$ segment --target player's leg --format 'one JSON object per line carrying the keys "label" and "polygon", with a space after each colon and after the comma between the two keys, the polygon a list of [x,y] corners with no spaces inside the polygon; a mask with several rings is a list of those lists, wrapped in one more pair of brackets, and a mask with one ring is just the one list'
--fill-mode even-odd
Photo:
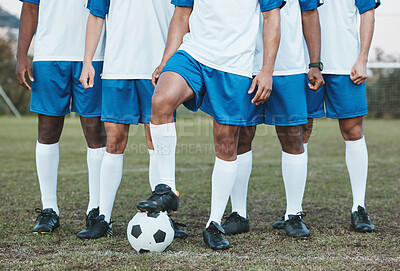
{"label": "player's leg", "polygon": [[[201,83],[193,83],[196,82],[201,82],[201,75],[199,69],[199,65],[194,61],[189,60],[190,56],[186,53],[178,51],[169,61],[159,79],[152,99],[150,129],[151,136],[154,148],[154,156],[157,161],[159,172],[159,182],[156,186],[151,196],[146,200],[138,203],[137,207],[139,211],[154,213],[162,211],[177,211],[179,204],[179,194],[176,190],[175,185],[175,152],[177,140],[174,118],[174,113],[179,105],[189,100],[193,99],[196,104],[200,98],[195,92],[199,93],[201,88]],[[190,86],[188,82],[191,82]]]}
{"label": "player's leg", "polygon": [[100,187],[100,174],[101,166],[103,158],[105,152],[106,138],[106,134],[103,122],[101,122],[100,117],[84,117],[80,116],[81,124],[84,135],[88,146],[87,149],[88,181],[89,183],[89,201],[88,206],[86,212],[87,217],[97,217],[99,213]]}
{"label": "player's leg", "polygon": [[[137,89],[139,90],[138,93],[140,112],[140,122],[144,123],[144,127],[146,139],[146,143],[148,148],[149,156],[149,180],[151,191],[155,191],[155,187],[160,183],[160,176],[157,158],[154,152],[154,148],[151,136],[150,128],[151,108],[151,103],[152,97],[154,93],[154,88],[150,80],[134,80]],[[185,238],[189,235],[184,231],[180,229],[179,230],[179,226],[186,226],[185,224],[179,223],[171,218],[172,223],[174,228],[174,238]]]}
{"label": "player's leg", "polygon": [[369,216],[365,209],[365,198],[368,167],[368,155],[367,148],[363,132],[363,116],[367,114],[367,108],[366,89],[365,84],[359,85],[354,84],[348,76],[335,75],[326,76],[329,86],[327,89],[326,108],[328,117],[339,119],[339,124],[342,135],[345,141],[346,149],[346,163],[350,179],[353,197],[353,203],[351,219],[351,225],[358,231],[365,232],[369,232],[375,229],[369,218]]}
{"label": "player's leg", "polygon": [[233,234],[238,234],[249,231],[249,221],[247,211],[247,195],[248,185],[252,169],[252,142],[254,138],[256,130],[256,126],[240,127],[237,154],[237,173],[230,197],[231,198],[232,212],[227,218],[225,222],[222,225],[226,235]]}
{"label": "player's leg", "polygon": [[237,160],[237,150],[240,126],[220,124],[214,120],[214,140],[216,155],[214,167],[212,175],[212,186],[211,209],[210,216],[205,229],[203,232],[203,238],[206,244],[214,250],[221,249],[225,249],[229,248],[229,243],[223,236],[224,230],[220,224],[236,178],[237,169],[238,165]]}
{"label": "player's leg", "polygon": [[57,204],[57,179],[59,160],[59,140],[62,132],[64,121],[64,115],[69,114],[69,109],[71,93],[71,83],[70,79],[71,67],[69,62],[40,61],[33,64],[33,71],[35,80],[32,85],[31,100],[31,111],[38,114],[38,140],[36,146],[36,164],[38,177],[42,200],[42,209],[35,210],[39,213],[37,225],[32,229],[36,233],[41,233],[50,232],[59,226],[59,210]]}
{"label": "player's leg", "polygon": [[57,180],[59,160],[59,140],[62,132],[64,121],[64,116],[57,117],[38,114],[38,140],[36,146],[36,164],[39,183],[41,193],[42,209],[35,209],[39,214],[39,221],[33,230],[36,233],[45,233],[50,232],[59,226],[59,211],[57,203]]}

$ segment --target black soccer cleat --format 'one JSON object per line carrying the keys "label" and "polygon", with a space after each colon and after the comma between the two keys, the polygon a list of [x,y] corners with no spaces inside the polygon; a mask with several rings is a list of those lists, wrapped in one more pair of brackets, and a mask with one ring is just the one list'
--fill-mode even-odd
{"label": "black soccer cleat", "polygon": [[111,225],[113,223],[112,221],[109,223],[104,220],[104,215],[100,215],[95,218],[89,221],[88,225],[86,229],[78,233],[77,236],[80,239],[86,240],[87,239],[97,239],[103,237],[113,236],[113,231]]}
{"label": "black soccer cleat", "polygon": [[249,229],[250,229],[248,216],[245,218],[241,216],[236,212],[232,212],[226,219],[222,226],[225,232],[225,235],[231,235],[244,233],[249,231]]}
{"label": "black soccer cleat", "polygon": [[285,216],[283,215],[279,220],[275,222],[272,226],[274,229],[282,229],[284,228]]}
{"label": "black soccer cleat", "polygon": [[148,199],[137,204],[137,208],[139,212],[154,213],[165,212],[177,212],[179,205],[179,193],[176,194],[172,191],[170,186],[163,184],[158,184],[155,188],[151,195]]}
{"label": "black soccer cleat", "polygon": [[372,232],[376,229],[370,220],[369,215],[363,207],[359,206],[358,205],[357,211],[352,212],[351,217],[351,225],[354,229],[355,231],[362,232]]}
{"label": "black soccer cleat", "polygon": [[188,233],[184,231],[179,229],[179,227],[186,227],[186,224],[180,223],[177,222],[170,218],[174,231],[174,238],[177,238],[182,239],[188,237]]}
{"label": "black soccer cleat", "polygon": [[300,212],[295,215],[288,215],[289,219],[284,222],[284,228],[287,234],[292,237],[297,238],[307,238],[310,234],[309,230],[307,228],[302,218],[305,216],[305,212]]}
{"label": "black soccer cleat", "polygon": [[33,232],[36,234],[50,233],[60,226],[59,220],[59,216],[56,213],[52,208],[48,208],[44,209],[36,208],[35,211],[38,215],[36,221],[39,221],[33,229]]}
{"label": "black soccer cleat", "polygon": [[203,230],[203,239],[207,246],[214,250],[221,250],[228,249],[230,246],[229,242],[227,241],[223,235],[225,233],[223,228],[217,223],[213,221],[212,221],[209,226],[209,227]]}
{"label": "black soccer cleat", "polygon": [[77,237],[79,237],[78,235],[82,234],[81,233],[85,234],[83,233],[94,223],[97,216],[99,216],[99,207],[95,208],[93,208],[86,216],[86,229],[82,231],[77,234]]}

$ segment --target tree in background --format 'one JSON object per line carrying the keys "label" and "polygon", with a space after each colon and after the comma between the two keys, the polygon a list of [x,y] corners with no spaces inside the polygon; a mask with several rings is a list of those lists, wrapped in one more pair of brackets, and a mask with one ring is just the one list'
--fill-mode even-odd
{"label": "tree in background", "polygon": [[[25,114],[29,113],[30,99],[30,92],[19,85],[15,75],[16,60],[12,50],[13,40],[7,41],[0,38],[0,85],[4,90],[16,107],[21,114]],[[1,97],[0,98],[0,114],[12,114],[12,113]]]}

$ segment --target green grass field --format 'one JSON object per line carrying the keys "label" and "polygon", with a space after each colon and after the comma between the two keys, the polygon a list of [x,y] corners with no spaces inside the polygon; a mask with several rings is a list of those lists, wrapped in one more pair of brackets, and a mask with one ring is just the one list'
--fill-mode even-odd
{"label": "green grass field", "polygon": [[[309,145],[309,172],[303,207],[307,214],[306,221],[312,236],[307,240],[297,240],[287,237],[283,232],[272,229],[271,224],[282,215],[285,207],[284,186],[281,178],[280,147],[272,127],[260,126],[254,144],[254,165],[249,187],[248,208],[252,231],[239,236],[229,237],[232,249],[222,252],[215,252],[205,247],[200,235],[209,215],[211,191],[211,174],[214,161],[211,121],[207,118],[195,119],[188,117],[178,119],[177,186],[181,194],[181,209],[174,217],[177,221],[186,223],[189,236],[186,240],[175,240],[167,251],[161,254],[138,254],[130,246],[126,237],[126,228],[129,221],[136,212],[135,203],[148,197],[150,191],[147,174],[148,156],[145,145],[143,127],[132,127],[125,157],[123,178],[116,200],[113,214],[115,237],[86,241],[78,240],[74,234],[83,229],[88,193],[85,142],[77,119],[67,119],[61,141],[58,192],[61,226],[55,233],[36,237],[31,231],[36,219],[34,208],[41,207],[40,194],[35,167],[34,152],[37,130],[35,117],[29,117],[19,120],[0,116],[0,270],[40,269],[131,270],[225,270],[305,269],[320,270],[400,270],[400,120],[365,120],[365,131],[369,152],[369,178],[367,190],[367,208],[378,231],[371,234],[354,233],[350,228],[351,190],[344,158],[344,144],[335,120],[318,120]],[[228,204],[226,215],[231,211]]]}

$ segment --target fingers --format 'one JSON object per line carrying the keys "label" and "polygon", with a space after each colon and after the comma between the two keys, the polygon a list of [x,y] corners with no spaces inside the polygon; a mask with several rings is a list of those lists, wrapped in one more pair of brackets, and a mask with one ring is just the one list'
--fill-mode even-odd
{"label": "fingers", "polygon": [[89,83],[89,76],[87,75],[82,74],[80,80],[80,81],[85,89],[86,89],[90,88]]}
{"label": "fingers", "polygon": [[31,89],[30,85],[26,82],[25,75],[26,69],[25,69],[21,71],[18,71],[17,74],[17,79],[20,85],[25,88],[29,90],[31,90]]}
{"label": "fingers", "polygon": [[255,96],[253,98],[251,102],[253,103],[257,103],[255,104],[258,105],[258,103],[262,94],[262,92],[264,88],[260,86],[259,86]]}
{"label": "fingers", "polygon": [[30,65],[27,69],[28,76],[31,82],[35,81],[34,80],[32,68]]}
{"label": "fingers", "polygon": [[[250,87],[248,93],[249,94],[253,93],[257,85],[257,78],[254,78]],[[253,98],[252,103],[254,103],[253,100],[254,100]]]}
{"label": "fingers", "polygon": [[156,86],[156,85],[160,76],[159,70],[158,68],[153,72],[152,77],[152,84],[155,88]]}
{"label": "fingers", "polygon": [[89,88],[92,88],[94,85],[94,74],[91,74],[89,77],[89,81],[88,79],[89,83]]}
{"label": "fingers", "polygon": [[360,85],[366,81],[367,77],[368,76],[361,76],[361,77],[353,81],[354,83],[355,84]]}

